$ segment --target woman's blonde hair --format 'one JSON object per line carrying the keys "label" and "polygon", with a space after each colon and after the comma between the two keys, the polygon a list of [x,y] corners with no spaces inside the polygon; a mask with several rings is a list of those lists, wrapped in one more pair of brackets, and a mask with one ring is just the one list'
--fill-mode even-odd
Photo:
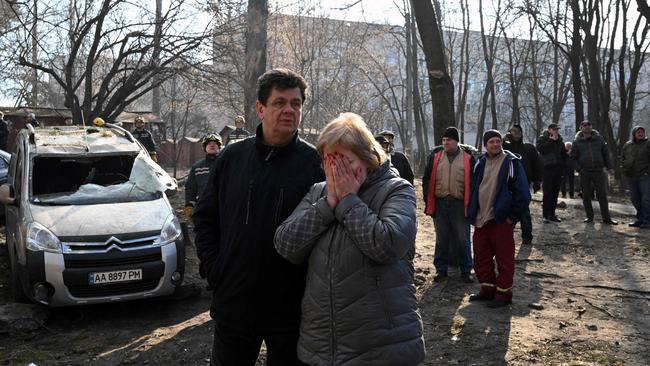
{"label": "woman's blonde hair", "polygon": [[339,146],[348,149],[356,155],[368,166],[370,171],[374,170],[387,160],[386,154],[379,144],[374,138],[361,116],[354,113],[341,113],[338,117],[328,123],[321,132],[317,142],[316,147],[322,158],[324,154],[325,147]]}

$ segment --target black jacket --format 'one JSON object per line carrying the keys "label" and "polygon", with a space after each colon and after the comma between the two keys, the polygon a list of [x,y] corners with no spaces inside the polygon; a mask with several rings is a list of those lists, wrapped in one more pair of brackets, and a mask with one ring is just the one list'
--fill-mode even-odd
{"label": "black jacket", "polygon": [[4,119],[0,119],[0,149],[7,151],[7,142],[9,134],[9,122],[5,121]]}
{"label": "black jacket", "polygon": [[314,147],[296,136],[288,146],[277,148],[263,145],[262,126],[258,125],[256,136],[226,147],[218,156],[208,182],[197,204],[194,214],[197,253],[200,260],[200,270],[207,278],[209,284],[213,289],[211,315],[217,322],[241,329],[261,331],[270,330],[284,330],[297,331],[300,320],[300,301],[304,291],[306,267],[292,264],[280,256],[274,248],[273,239],[276,228],[289,216],[313,184],[324,180],[320,157]]}
{"label": "black jacket", "polygon": [[539,183],[542,181],[543,167],[543,163],[539,154],[535,146],[529,143],[525,143],[522,141],[504,141],[503,150],[507,150],[520,156],[526,173],[527,178],[529,183]]}
{"label": "black jacket", "polygon": [[550,139],[548,131],[545,131],[542,135],[538,137],[536,145],[542,160],[544,169],[559,169],[563,173],[565,164],[566,152],[563,140],[561,136],[556,140]]}
{"label": "black jacket", "polygon": [[250,132],[244,129],[235,129],[228,134],[227,142],[226,145],[230,145],[231,144],[242,140],[250,136]]}
{"label": "black jacket", "polygon": [[147,151],[151,153],[156,151],[155,146],[155,144],[153,140],[151,132],[148,131],[144,129],[140,130],[136,129],[132,132],[133,137],[137,139],[147,150]]}
{"label": "black jacket", "polygon": [[408,181],[413,185],[414,181],[414,173],[407,157],[403,153],[399,152],[393,152],[390,157],[391,163],[397,170],[402,178]]}
{"label": "black jacket", "polygon": [[591,135],[586,135],[581,132],[578,132],[575,137],[572,148],[571,156],[574,157],[579,170],[593,171],[602,170],[603,168],[612,169],[613,167],[605,139],[596,130],[592,130]]}
{"label": "black jacket", "polygon": [[216,154],[206,154],[205,158],[198,161],[193,164],[189,172],[185,188],[185,200],[186,206],[195,206],[197,199],[202,192],[208,181],[212,166],[217,156]]}

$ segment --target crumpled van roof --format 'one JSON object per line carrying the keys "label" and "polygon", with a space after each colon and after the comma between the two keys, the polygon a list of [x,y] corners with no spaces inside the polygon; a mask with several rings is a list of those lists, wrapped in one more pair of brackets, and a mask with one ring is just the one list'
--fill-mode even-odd
{"label": "crumpled van roof", "polygon": [[[77,126],[62,126],[56,127],[35,128],[34,132],[34,140],[35,146],[30,149],[30,154],[93,154],[116,153],[137,153],[142,150],[135,141],[131,141],[126,135],[124,130],[114,128],[96,127],[91,128],[98,132],[88,133],[88,129],[84,129]],[[25,128],[21,133],[30,134]]]}

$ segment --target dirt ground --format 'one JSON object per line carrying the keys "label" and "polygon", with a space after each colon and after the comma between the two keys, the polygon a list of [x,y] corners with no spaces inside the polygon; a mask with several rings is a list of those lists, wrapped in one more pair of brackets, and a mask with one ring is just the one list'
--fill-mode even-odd
{"label": "dirt ground", "polygon": [[[514,302],[510,308],[489,309],[480,304],[468,304],[468,295],[478,290],[478,284],[468,285],[458,281],[458,273],[451,272],[449,280],[442,283],[432,283],[434,271],[432,263],[435,236],[431,218],[420,216],[417,241],[416,274],[427,349],[426,365],[648,365],[650,361],[650,282],[649,273],[650,231],[630,228],[625,224],[612,227],[599,224],[598,216],[595,224],[582,224],[584,213],[579,200],[562,200],[569,204],[557,212],[563,223],[542,224],[541,205],[537,200],[531,206],[535,238],[532,246],[521,246],[519,229],[515,234],[517,244]],[[143,301],[47,310],[47,318],[37,330],[19,331],[3,323],[0,327],[0,364],[19,365],[80,365],[84,364],[111,365],[127,364],[140,365],[208,365],[213,331],[208,311],[211,295],[204,290],[199,294],[182,298],[151,299]],[[194,288],[205,287],[198,276],[195,248],[189,247],[185,283]],[[0,307],[8,307],[8,258],[4,254],[0,259],[0,269],[5,275],[0,277]],[[173,201],[178,213],[182,217],[182,191]],[[614,219],[628,223],[632,217],[613,212]],[[540,305],[539,310],[529,307],[533,303]]]}

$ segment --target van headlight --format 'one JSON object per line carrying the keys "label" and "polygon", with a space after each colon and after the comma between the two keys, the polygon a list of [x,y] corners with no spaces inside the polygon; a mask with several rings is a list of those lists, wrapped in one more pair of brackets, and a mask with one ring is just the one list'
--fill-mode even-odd
{"label": "van headlight", "polygon": [[27,234],[26,245],[27,249],[34,251],[45,251],[57,253],[61,253],[61,243],[57,236],[56,236],[50,231],[42,225],[32,221],[27,227]]}
{"label": "van headlight", "polygon": [[172,242],[182,237],[182,231],[180,223],[176,217],[172,213],[167,219],[161,231],[160,238],[160,243],[163,244],[167,243]]}

